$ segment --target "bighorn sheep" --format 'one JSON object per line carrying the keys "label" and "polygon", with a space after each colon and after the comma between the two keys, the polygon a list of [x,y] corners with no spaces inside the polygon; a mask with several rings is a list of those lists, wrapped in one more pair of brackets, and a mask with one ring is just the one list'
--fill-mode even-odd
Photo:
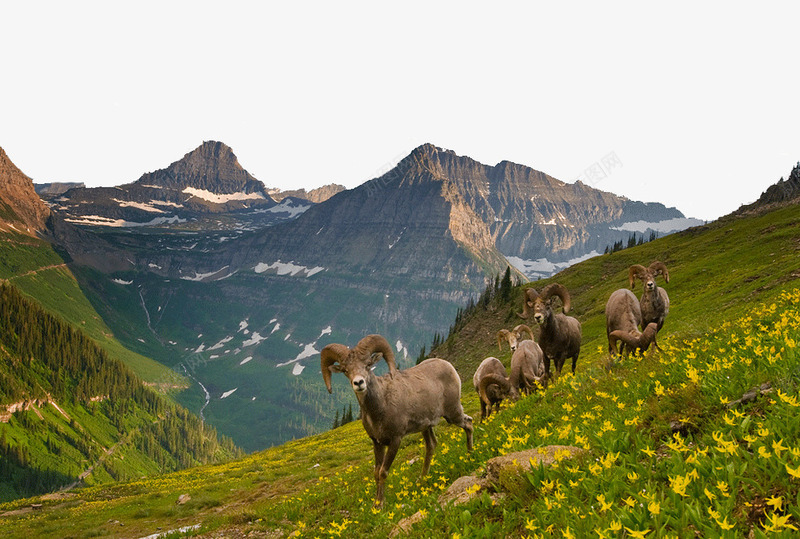
{"label": "bighorn sheep", "polygon": [[[560,373],[566,358],[572,358],[572,370],[574,374],[581,345],[581,326],[579,321],[573,317],[565,315],[570,311],[571,302],[569,293],[563,285],[556,283],[552,283],[544,288],[540,294],[535,290],[531,288],[526,289],[523,305],[523,313],[517,313],[522,319],[528,319],[532,309],[534,319],[541,327],[539,344],[544,354],[545,371],[547,376],[551,376],[550,367],[551,360],[555,362],[556,371]],[[563,307],[563,313],[553,313],[552,304],[556,297],[561,299]]]}
{"label": "bighorn sheep", "polygon": [[[511,331],[503,329],[497,333],[498,345],[501,349],[503,340],[507,340],[512,351],[512,355],[510,367],[510,376],[506,378],[503,371],[502,376],[491,374],[484,375],[481,385],[485,390],[479,392],[483,401],[486,397],[486,392],[492,384],[497,384],[500,388],[501,392],[509,395],[513,400],[517,400],[521,394],[528,394],[534,389],[536,382],[545,383],[543,353],[540,347],[533,339],[533,331],[526,325],[520,324]],[[532,339],[522,339],[522,334],[526,330]]]}
{"label": "bighorn sheep", "polygon": [[[666,290],[657,286],[655,280],[657,276],[662,275],[667,283],[669,283],[669,273],[665,264],[659,261],[655,261],[646,268],[640,265],[632,265],[629,269],[629,285],[633,290],[637,278],[642,280],[644,291],[640,301],[640,305],[642,317],[640,324],[643,332],[651,322],[656,322],[658,332],[662,329],[666,317],[669,312],[669,298]],[[658,344],[654,340],[654,346],[659,349]]]}
{"label": "bighorn sheep", "polygon": [[[393,351],[383,336],[373,334],[365,337],[352,349],[340,344],[329,344],[321,350],[321,370],[327,389],[331,392],[331,372],[340,372],[347,376],[360,405],[363,427],[372,440],[375,460],[376,505],[383,505],[385,481],[403,437],[410,433],[421,432],[426,446],[422,475],[427,474],[437,441],[433,429],[441,417],[463,428],[466,434],[467,449],[472,450],[473,434],[472,418],[464,413],[461,403],[461,380],[454,367],[447,361],[437,358],[428,359],[411,368],[401,371],[396,368]],[[387,361],[390,373],[379,377],[374,374],[372,368],[382,356]]]}
{"label": "bighorn sheep", "polygon": [[[480,395],[481,409],[481,420],[484,420],[491,414],[493,405],[495,410],[499,410],[499,404],[504,398],[510,394],[510,386],[507,382],[506,372],[505,368],[500,360],[494,357],[488,357],[483,360],[474,374],[473,379],[473,384],[476,391]],[[494,383],[485,388],[482,394],[480,389],[481,381],[489,375],[496,376],[506,383]]]}
{"label": "bighorn sheep", "polygon": [[621,340],[624,345],[620,347],[619,354],[624,353],[626,346],[628,350],[645,352],[654,341],[658,326],[654,323],[646,325],[643,332],[639,332],[638,328],[642,319],[640,302],[630,290],[624,289],[619,289],[611,294],[605,308],[609,349],[611,355],[617,355],[617,342]]}

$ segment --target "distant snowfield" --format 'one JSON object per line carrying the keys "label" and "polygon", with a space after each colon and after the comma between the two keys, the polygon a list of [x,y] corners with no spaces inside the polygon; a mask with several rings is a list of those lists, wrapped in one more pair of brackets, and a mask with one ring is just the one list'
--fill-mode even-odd
{"label": "distant snowfield", "polygon": [[227,194],[216,194],[206,190],[189,187],[185,187],[182,192],[213,203],[222,204],[232,201],[255,200],[266,200],[265,196],[260,192],[246,193],[242,192]]}
{"label": "distant snowfield", "polygon": [[611,227],[611,229],[623,231],[644,233],[650,230],[661,233],[668,233],[681,231],[694,226],[702,225],[704,221],[693,218],[675,218],[658,222],[652,222],[640,221],[625,223],[617,227]]}
{"label": "distant snowfield", "polygon": [[238,387],[231,390],[225,392],[221,395],[220,399],[225,399],[239,389],[238,388]]}
{"label": "distant snowfield", "polygon": [[293,368],[292,373],[294,376],[298,376],[302,373],[305,368],[306,367],[298,363],[296,364],[295,364]]}
{"label": "distant snowfield", "polygon": [[116,279],[112,279],[112,282],[122,285],[130,285],[134,282],[132,281],[127,281],[120,279],[114,278]]}
{"label": "distant snowfield", "polygon": [[86,215],[79,218],[65,218],[65,221],[75,224],[81,224],[98,226],[121,227],[134,227],[153,226],[165,224],[172,224],[185,223],[187,219],[182,219],[177,216],[165,217],[158,217],[146,222],[134,222],[121,219],[114,219],[106,217],[93,215]]}
{"label": "distant snowfield", "polygon": [[[229,266],[226,265],[218,270],[207,273],[197,273],[196,271],[194,277],[184,276],[179,277],[183,280],[194,281],[198,282],[214,276],[218,275],[228,268]],[[215,279],[215,281],[224,279],[230,277],[234,273],[229,272]]]}
{"label": "distant snowfield", "polygon": [[545,258],[534,260],[526,260],[513,256],[506,256],[506,258],[511,265],[530,279],[547,277],[556,273],[570,266],[600,255],[595,249],[588,254],[563,262],[551,262]]}
{"label": "distant snowfield", "polygon": [[293,218],[303,213],[311,207],[311,205],[300,205],[294,206],[290,200],[284,199],[281,203],[266,210],[267,211],[273,213],[288,213],[288,218]]}
{"label": "distant snowfield", "polygon": [[167,213],[163,210],[158,208],[153,207],[152,203],[144,203],[129,201],[125,201],[113,198],[111,200],[118,203],[120,207],[132,207],[144,211],[156,213]]}
{"label": "distant snowfield", "polygon": [[295,265],[292,260],[285,264],[279,260],[271,264],[259,263],[254,267],[255,273],[259,274],[271,270],[277,270],[277,275],[288,275],[295,276],[301,273],[304,273],[306,277],[310,277],[326,269],[318,266],[310,269],[305,266]]}
{"label": "distant snowfield", "polygon": [[243,365],[247,363],[253,359],[253,356],[249,356],[245,358],[239,363],[239,365]]}
{"label": "distant snowfield", "polygon": [[266,337],[262,337],[259,333],[254,331],[249,339],[245,340],[242,344],[242,347],[246,347],[258,344],[267,338]]}

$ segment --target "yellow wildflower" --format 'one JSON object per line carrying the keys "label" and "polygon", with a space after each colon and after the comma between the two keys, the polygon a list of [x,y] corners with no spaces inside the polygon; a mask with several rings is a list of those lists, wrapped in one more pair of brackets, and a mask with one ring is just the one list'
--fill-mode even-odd
{"label": "yellow wildflower", "polygon": [[781,511],[783,503],[783,498],[779,496],[778,497],[772,496],[766,500],[766,504],[773,507],[775,511]]}
{"label": "yellow wildflower", "polygon": [[647,529],[642,531],[632,530],[631,528],[625,527],[625,530],[627,530],[631,537],[635,539],[644,539],[647,534],[652,530]]}
{"label": "yellow wildflower", "polygon": [[733,526],[735,525],[727,523],[727,516],[721,521],[718,519],[714,519],[717,523],[722,529],[726,531],[731,529],[735,527]]}
{"label": "yellow wildflower", "polygon": [[660,512],[660,504],[654,501],[651,501],[648,505],[648,509],[652,515],[658,515]]}
{"label": "yellow wildflower", "polygon": [[793,477],[798,478],[800,479],[800,467],[796,468],[790,468],[788,464],[785,464],[786,471]]}

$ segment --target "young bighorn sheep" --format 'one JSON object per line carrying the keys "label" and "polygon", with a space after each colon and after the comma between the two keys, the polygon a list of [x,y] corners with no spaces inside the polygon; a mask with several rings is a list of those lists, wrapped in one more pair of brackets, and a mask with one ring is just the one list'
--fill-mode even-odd
{"label": "young bighorn sheep", "polygon": [[[544,354],[545,371],[547,376],[551,377],[550,364],[551,360],[555,362],[556,371],[560,373],[566,358],[572,358],[572,370],[574,374],[581,345],[581,326],[578,320],[566,314],[570,311],[571,302],[569,293],[563,285],[556,283],[552,283],[544,288],[540,294],[532,288],[526,289],[523,305],[523,313],[517,313],[522,319],[528,319],[532,309],[534,320],[540,325],[541,329],[539,344]],[[554,313],[552,308],[555,298],[560,298],[563,306],[563,313]]]}
{"label": "young bighorn sheep", "polygon": [[[376,505],[383,505],[385,481],[403,437],[410,433],[421,432],[426,446],[422,475],[427,474],[437,441],[433,429],[441,417],[465,430],[468,451],[472,449],[473,435],[472,418],[464,413],[461,403],[461,380],[455,368],[447,361],[437,358],[428,359],[411,368],[401,371],[396,368],[393,351],[383,336],[373,334],[365,337],[352,349],[340,344],[329,344],[321,350],[321,370],[327,389],[331,392],[331,372],[340,372],[347,376],[359,402],[363,426],[372,441],[375,460],[374,475],[376,483]],[[391,372],[379,377],[374,374],[372,368],[382,356],[386,361]]]}
{"label": "young bighorn sheep", "polygon": [[[476,391],[480,395],[481,409],[481,420],[485,420],[492,413],[492,406],[497,411],[502,400],[511,393],[510,386],[507,382],[506,371],[504,366],[500,360],[494,357],[488,357],[483,360],[474,374],[473,379],[473,384]],[[485,388],[482,394],[480,389],[481,381],[489,375],[496,376],[506,383],[494,383]]]}
{"label": "young bighorn sheep", "polygon": [[[607,323],[607,334],[609,346],[609,355],[623,354],[627,346],[627,352],[646,351],[654,340],[657,330],[657,325],[653,323],[647,325],[644,332],[639,332],[638,328],[642,319],[640,302],[630,290],[624,289],[619,289],[612,293],[607,302],[605,310]],[[623,341],[618,353],[617,347],[617,341]]]}
{"label": "young bighorn sheep", "polygon": [[[655,280],[657,276],[662,275],[667,283],[669,283],[669,273],[665,264],[659,261],[655,261],[646,268],[640,265],[632,265],[629,269],[629,285],[633,290],[637,278],[642,280],[644,290],[640,303],[642,318],[640,324],[643,332],[649,323],[656,322],[658,332],[662,329],[665,318],[669,312],[669,298],[667,292],[662,288],[658,287]],[[654,346],[659,349],[658,344],[654,340]]]}
{"label": "young bighorn sheep", "polygon": [[[503,329],[498,332],[498,346],[502,349],[502,336],[506,338],[512,351],[510,370],[510,376],[506,378],[504,383],[494,376],[487,375],[484,379],[488,380],[485,384],[498,384],[513,400],[517,400],[521,394],[528,394],[534,389],[537,382],[545,383],[544,355],[541,348],[533,339],[533,331],[526,325],[520,324],[511,331]],[[522,332],[527,332],[531,338],[522,340]]]}

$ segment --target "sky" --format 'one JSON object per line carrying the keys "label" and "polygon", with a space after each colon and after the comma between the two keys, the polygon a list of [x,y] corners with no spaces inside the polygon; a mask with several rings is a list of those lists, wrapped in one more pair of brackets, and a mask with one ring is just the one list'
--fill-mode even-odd
{"label": "sky", "polygon": [[166,1],[114,2],[1,0],[0,145],[14,163],[37,183],[79,181],[95,187],[133,182],[145,173],[166,167],[209,139],[231,146],[241,165],[268,187],[309,189],[333,182],[352,188],[385,172],[416,147],[428,142],[492,166],[504,159],[535,168],[566,182],[580,181],[635,200],[663,202],[691,217],[712,220],[752,201],[800,162],[800,66],[797,43],[800,3],[794,2],[601,2],[244,2]]}

